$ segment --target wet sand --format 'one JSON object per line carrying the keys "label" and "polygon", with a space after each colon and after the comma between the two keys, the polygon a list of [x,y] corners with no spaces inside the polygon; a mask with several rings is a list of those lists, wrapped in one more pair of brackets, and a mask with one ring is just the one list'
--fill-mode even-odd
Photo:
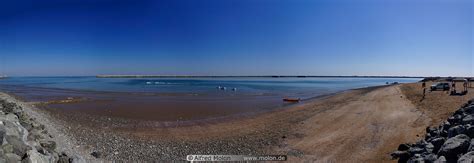
{"label": "wet sand", "polygon": [[238,92],[224,92],[216,90],[217,94],[211,94],[173,93],[154,93],[136,92],[132,93],[118,92],[81,91],[62,89],[42,88],[14,86],[8,88],[12,94],[22,97],[24,101],[34,102],[45,105],[37,105],[43,108],[52,109],[58,109],[66,112],[86,114],[135,120],[146,121],[162,121],[167,122],[211,119],[242,116],[265,112],[284,107],[291,104],[282,101],[282,97],[272,94],[247,94],[243,95]]}

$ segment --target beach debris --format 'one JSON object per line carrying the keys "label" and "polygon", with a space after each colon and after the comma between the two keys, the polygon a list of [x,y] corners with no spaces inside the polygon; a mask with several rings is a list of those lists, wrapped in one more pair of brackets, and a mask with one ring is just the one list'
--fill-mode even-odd
{"label": "beach debris", "polygon": [[391,154],[393,159],[399,159],[399,162],[471,162],[474,158],[474,101],[470,100],[469,102],[459,109],[449,118],[437,127],[426,127],[426,134],[424,139],[419,141],[414,144],[400,144],[399,149]]}
{"label": "beach debris", "polygon": [[300,102],[301,99],[299,98],[284,98],[283,101],[288,102]]}

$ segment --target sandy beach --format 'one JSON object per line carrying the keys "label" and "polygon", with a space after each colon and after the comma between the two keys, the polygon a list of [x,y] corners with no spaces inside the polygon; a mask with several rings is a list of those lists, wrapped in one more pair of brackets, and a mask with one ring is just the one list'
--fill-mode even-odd
{"label": "sandy beach", "polygon": [[[391,162],[390,153],[394,151],[400,143],[414,142],[421,138],[427,126],[436,125],[446,118],[459,106],[474,97],[473,93],[463,96],[449,96],[443,92],[429,92],[422,102],[419,98],[421,94],[420,83],[405,84],[375,87],[351,90],[265,113],[212,121],[174,122],[137,121],[109,116],[97,116],[67,112],[57,109],[43,109],[36,107],[34,103],[25,103],[17,101],[39,115],[52,116],[46,120],[38,117],[38,120],[65,135],[65,139],[74,139],[73,144],[67,146],[73,150],[89,156],[88,158],[103,160],[120,160],[124,161],[137,160],[145,161],[168,160],[185,160],[185,156],[189,154],[229,154],[242,155],[285,154],[289,156],[289,161],[330,162]],[[100,153],[97,158],[90,157],[91,153]],[[2,98],[14,98],[2,93]]]}

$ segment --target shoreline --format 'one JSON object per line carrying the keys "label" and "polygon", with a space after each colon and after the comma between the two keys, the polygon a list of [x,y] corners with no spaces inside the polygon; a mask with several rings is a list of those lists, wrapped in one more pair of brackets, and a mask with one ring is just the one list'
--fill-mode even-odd
{"label": "shoreline", "polygon": [[[185,156],[189,154],[226,154],[249,155],[283,154],[289,156],[289,161],[334,161],[355,160],[363,162],[391,162],[390,154],[401,143],[416,141],[426,127],[436,122],[437,116],[441,117],[446,113],[433,115],[429,114],[417,104],[413,105],[411,101],[415,96],[402,91],[407,86],[419,84],[417,83],[378,86],[348,90],[320,97],[264,113],[219,121],[201,122],[193,124],[177,123],[168,123],[160,125],[153,121],[146,125],[113,117],[93,116],[85,114],[73,114],[59,110],[41,109],[37,108],[33,110],[47,114],[52,124],[60,124],[64,125],[61,131],[76,140],[73,146],[89,157],[94,153],[99,155],[97,159],[120,161],[130,161],[185,160]],[[334,149],[328,150],[325,146],[330,146]],[[437,92],[433,92],[432,96],[438,96]],[[370,149],[360,150],[369,147]]]}
{"label": "shoreline", "polygon": [[426,77],[412,76],[359,76],[355,75],[351,76],[350,75],[344,76],[331,76],[303,75],[266,75],[244,76],[235,76],[221,75],[223,76],[215,75],[96,75],[96,78],[424,78]]}

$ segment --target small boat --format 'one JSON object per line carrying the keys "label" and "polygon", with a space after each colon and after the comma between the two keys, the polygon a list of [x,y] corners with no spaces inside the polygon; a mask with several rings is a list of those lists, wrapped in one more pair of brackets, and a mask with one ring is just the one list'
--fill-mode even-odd
{"label": "small boat", "polygon": [[152,84],[152,82],[146,82],[147,86],[148,85]]}
{"label": "small boat", "polygon": [[232,91],[237,91],[237,88],[233,88]]}
{"label": "small boat", "polygon": [[283,101],[288,102],[300,102],[301,99],[299,98],[284,98]]}

